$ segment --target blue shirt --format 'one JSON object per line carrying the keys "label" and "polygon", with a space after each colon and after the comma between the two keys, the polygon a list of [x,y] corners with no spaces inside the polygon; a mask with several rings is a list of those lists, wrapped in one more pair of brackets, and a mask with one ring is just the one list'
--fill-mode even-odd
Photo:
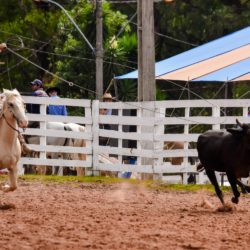
{"label": "blue shirt", "polygon": [[[49,105],[47,111],[48,114],[51,115],[58,115],[67,116],[67,110],[65,105]],[[60,98],[57,96],[52,96],[54,97],[50,97],[53,98]]]}

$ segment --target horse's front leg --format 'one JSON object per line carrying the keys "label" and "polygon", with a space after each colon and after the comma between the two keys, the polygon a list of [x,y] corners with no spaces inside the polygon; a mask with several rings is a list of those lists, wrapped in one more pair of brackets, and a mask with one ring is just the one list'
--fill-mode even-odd
{"label": "horse's front leg", "polygon": [[9,180],[10,184],[9,185],[5,185],[1,186],[1,190],[5,192],[15,191],[13,190],[17,189],[17,165],[14,166],[8,169],[9,171]]}

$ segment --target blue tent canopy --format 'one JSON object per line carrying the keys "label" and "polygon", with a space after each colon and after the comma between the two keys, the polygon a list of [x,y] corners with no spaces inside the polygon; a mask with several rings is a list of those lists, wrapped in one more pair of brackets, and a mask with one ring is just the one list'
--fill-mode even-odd
{"label": "blue tent canopy", "polygon": [[[244,53],[245,58],[241,57],[239,60],[241,61],[245,59],[249,58],[250,50],[246,46],[250,44],[250,25],[248,27],[207,43],[177,55],[164,60],[160,61],[155,64],[155,73],[157,78],[164,79],[164,75],[166,75],[169,73],[189,67],[213,58],[218,57],[227,53],[230,53],[235,50],[239,50],[245,47],[245,51],[249,51],[248,54]],[[215,73],[207,79],[216,79],[215,77],[220,75],[229,70],[235,70],[241,69],[240,74],[243,74],[241,66],[244,65],[245,69],[247,69],[246,63],[249,67],[249,62],[247,59],[244,64],[236,61],[235,60],[235,65],[230,68],[223,70],[219,68],[219,72]],[[138,70],[125,74],[114,78],[116,79],[138,79]],[[227,68],[230,64],[234,64],[234,63],[230,62],[226,66]],[[205,75],[212,73],[208,71]],[[221,77],[219,81],[226,78]],[[231,78],[229,75],[225,77]],[[171,79],[170,77],[165,79]],[[205,79],[203,78],[200,76],[201,79]],[[238,72],[234,74],[239,74]],[[196,81],[199,79],[195,79]]]}

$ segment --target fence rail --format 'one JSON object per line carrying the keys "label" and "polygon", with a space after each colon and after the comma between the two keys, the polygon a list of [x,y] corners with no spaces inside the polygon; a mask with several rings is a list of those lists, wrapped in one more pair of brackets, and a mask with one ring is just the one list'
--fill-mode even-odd
{"label": "fence rail", "polygon": [[[234,125],[237,117],[242,122],[249,123],[248,112],[250,104],[250,100],[192,100],[170,101],[142,102],[133,102],[127,103],[119,102],[113,103],[85,100],[63,98],[59,99],[32,97],[23,96],[26,103],[36,103],[41,105],[41,114],[27,114],[30,121],[40,121],[40,128],[29,128],[23,133],[28,136],[40,136],[40,144],[31,144],[30,147],[35,150],[40,152],[40,158],[22,157],[21,164],[25,164],[59,166],[75,166],[88,168],[91,171],[98,171],[102,170],[111,171],[121,171],[144,173],[151,173],[161,176],[166,173],[182,173],[187,174],[191,172],[196,173],[195,163],[197,160],[196,141],[200,133],[204,132],[208,129],[220,129]],[[71,138],[86,141],[85,147],[54,145],[47,145],[48,137]],[[85,131],[81,132],[47,129],[47,124],[52,122],[73,123],[77,123],[85,126]],[[46,107],[51,104],[56,105],[66,105],[75,114],[76,109],[79,115],[60,116],[46,115]],[[86,154],[86,160],[73,159],[47,159],[48,153],[77,154]],[[174,141],[183,142],[183,148],[175,149],[164,149],[165,142],[176,142]],[[175,158],[182,157],[184,162],[176,166],[170,163],[170,158]],[[100,109],[112,109],[112,115],[107,116],[99,114]],[[109,143],[106,145],[100,145],[100,139],[105,138]],[[102,129],[102,124],[109,124],[112,129]],[[108,161],[110,156],[116,161]],[[105,161],[99,160],[105,155]],[[199,174],[200,180],[203,180],[201,174]],[[192,158],[194,159],[193,163],[189,163]]]}

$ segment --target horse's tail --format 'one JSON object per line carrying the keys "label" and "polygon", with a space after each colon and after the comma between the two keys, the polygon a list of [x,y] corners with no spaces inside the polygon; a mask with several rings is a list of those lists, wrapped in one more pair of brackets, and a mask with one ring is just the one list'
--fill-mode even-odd
{"label": "horse's tail", "polygon": [[200,172],[204,170],[204,167],[200,162],[197,166],[197,171]]}
{"label": "horse's tail", "polygon": [[[65,141],[63,146],[69,145],[70,143],[71,141],[73,145],[74,142],[74,139],[70,138],[65,138]],[[72,131],[71,127],[68,125],[64,125],[64,130],[67,131]]]}
{"label": "horse's tail", "polygon": [[81,132],[85,132],[85,126],[83,126],[79,125],[79,131]]}

